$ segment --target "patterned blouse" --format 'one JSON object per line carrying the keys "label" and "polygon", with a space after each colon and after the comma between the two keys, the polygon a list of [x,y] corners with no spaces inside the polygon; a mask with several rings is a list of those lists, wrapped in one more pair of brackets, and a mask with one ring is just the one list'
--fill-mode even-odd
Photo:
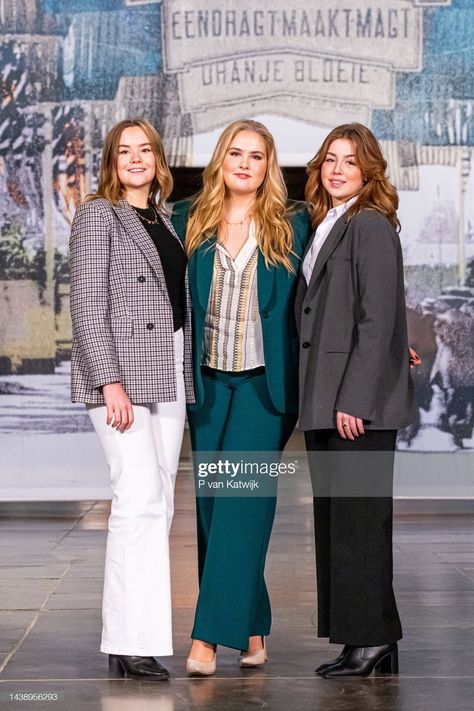
{"label": "patterned blouse", "polygon": [[258,307],[257,280],[257,265],[259,249],[255,236],[255,227],[251,222],[249,236],[234,261],[223,245],[217,243],[215,252],[213,276],[205,322],[202,365],[224,371],[238,372],[264,366],[263,340],[261,323]]}

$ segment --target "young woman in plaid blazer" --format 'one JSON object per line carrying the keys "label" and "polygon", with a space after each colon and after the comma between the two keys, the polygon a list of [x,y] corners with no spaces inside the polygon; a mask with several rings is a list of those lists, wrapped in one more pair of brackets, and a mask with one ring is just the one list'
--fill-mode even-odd
{"label": "young woman in plaid blazer", "polygon": [[111,129],[104,143],[98,190],[79,207],[73,221],[70,244],[71,312],[73,329],[72,372],[72,401],[85,403],[109,465],[113,495],[107,543],[103,603],[103,625],[101,651],[109,654],[110,670],[125,676],[158,680],[169,678],[168,672],[153,657],[172,655],[171,605],[168,536],[173,514],[173,495],[184,425],[186,402],[194,402],[191,356],[191,315],[184,250],[166,214],[163,203],[172,190],[172,180],[159,135],[147,120],[123,120]]}
{"label": "young woman in plaid blazer", "polygon": [[[285,185],[277,161],[273,137],[263,125],[254,121],[237,121],[224,130],[204,175],[204,188],[194,201],[175,204],[172,219],[179,235],[184,238],[189,258],[188,273],[193,306],[194,367],[197,403],[187,408],[193,450],[200,457],[217,452],[228,453],[273,452],[277,455],[284,447],[297,421],[298,346],[294,313],[294,301],[299,263],[310,231],[309,217],[303,204],[289,212]],[[187,668],[188,674],[209,675],[216,670],[215,650],[218,644],[243,650],[238,663],[244,668],[266,663],[265,637],[271,630],[271,609],[264,577],[265,560],[275,512],[275,496],[198,496],[197,519],[200,589]]]}

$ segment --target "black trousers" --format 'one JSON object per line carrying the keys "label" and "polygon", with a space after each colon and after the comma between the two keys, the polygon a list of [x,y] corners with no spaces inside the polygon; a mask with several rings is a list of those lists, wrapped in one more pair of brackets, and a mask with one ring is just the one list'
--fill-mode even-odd
{"label": "black trousers", "polygon": [[306,431],[305,437],[313,486],[318,607],[318,637],[329,637],[330,642],[359,646],[377,646],[395,641],[403,637],[393,589],[392,527],[393,505],[392,493],[393,479],[393,462],[397,431],[366,430],[365,434],[353,441],[341,439],[336,429]]}

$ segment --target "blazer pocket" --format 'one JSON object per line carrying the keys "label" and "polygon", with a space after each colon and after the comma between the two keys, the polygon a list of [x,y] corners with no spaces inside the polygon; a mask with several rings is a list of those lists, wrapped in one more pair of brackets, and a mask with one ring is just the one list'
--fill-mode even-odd
{"label": "blazer pocket", "polygon": [[124,340],[133,338],[133,321],[130,319],[111,319],[111,328],[113,336],[115,340]]}
{"label": "blazer pocket", "polygon": [[323,349],[328,353],[350,353],[354,347],[353,328],[352,324],[346,323],[348,324],[338,324],[338,330],[328,335],[325,340],[328,345]]}
{"label": "blazer pocket", "polygon": [[350,257],[346,257],[341,255],[331,255],[328,259],[326,264],[330,267],[339,269],[340,268],[344,269],[351,268],[351,261]]}

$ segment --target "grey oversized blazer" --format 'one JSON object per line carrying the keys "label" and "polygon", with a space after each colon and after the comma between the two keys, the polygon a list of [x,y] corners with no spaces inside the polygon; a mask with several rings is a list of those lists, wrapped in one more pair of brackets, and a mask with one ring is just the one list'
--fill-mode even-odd
{"label": "grey oversized blazer", "polygon": [[[70,241],[70,259],[71,311],[73,334],[71,373],[72,401],[96,404],[104,404],[101,386],[113,382],[121,382],[132,403],[170,402],[178,399],[175,369],[173,316],[160,259],[154,244],[132,207],[123,199],[116,207],[104,199],[98,199],[78,206],[73,222]],[[188,287],[186,282],[186,320],[184,330],[184,372],[187,402],[194,402],[191,353],[191,306]],[[181,245],[169,220],[162,214],[167,227]]]}
{"label": "grey oversized blazer", "polygon": [[372,210],[365,210],[348,219],[346,214],[339,218],[329,234],[317,258],[309,285],[301,272],[298,284],[295,307],[300,340],[299,403],[299,427],[303,430],[334,428],[336,409],[361,418],[368,429],[398,429],[410,424],[414,415],[414,390],[409,367],[402,252],[398,235],[390,223],[382,214]]}

